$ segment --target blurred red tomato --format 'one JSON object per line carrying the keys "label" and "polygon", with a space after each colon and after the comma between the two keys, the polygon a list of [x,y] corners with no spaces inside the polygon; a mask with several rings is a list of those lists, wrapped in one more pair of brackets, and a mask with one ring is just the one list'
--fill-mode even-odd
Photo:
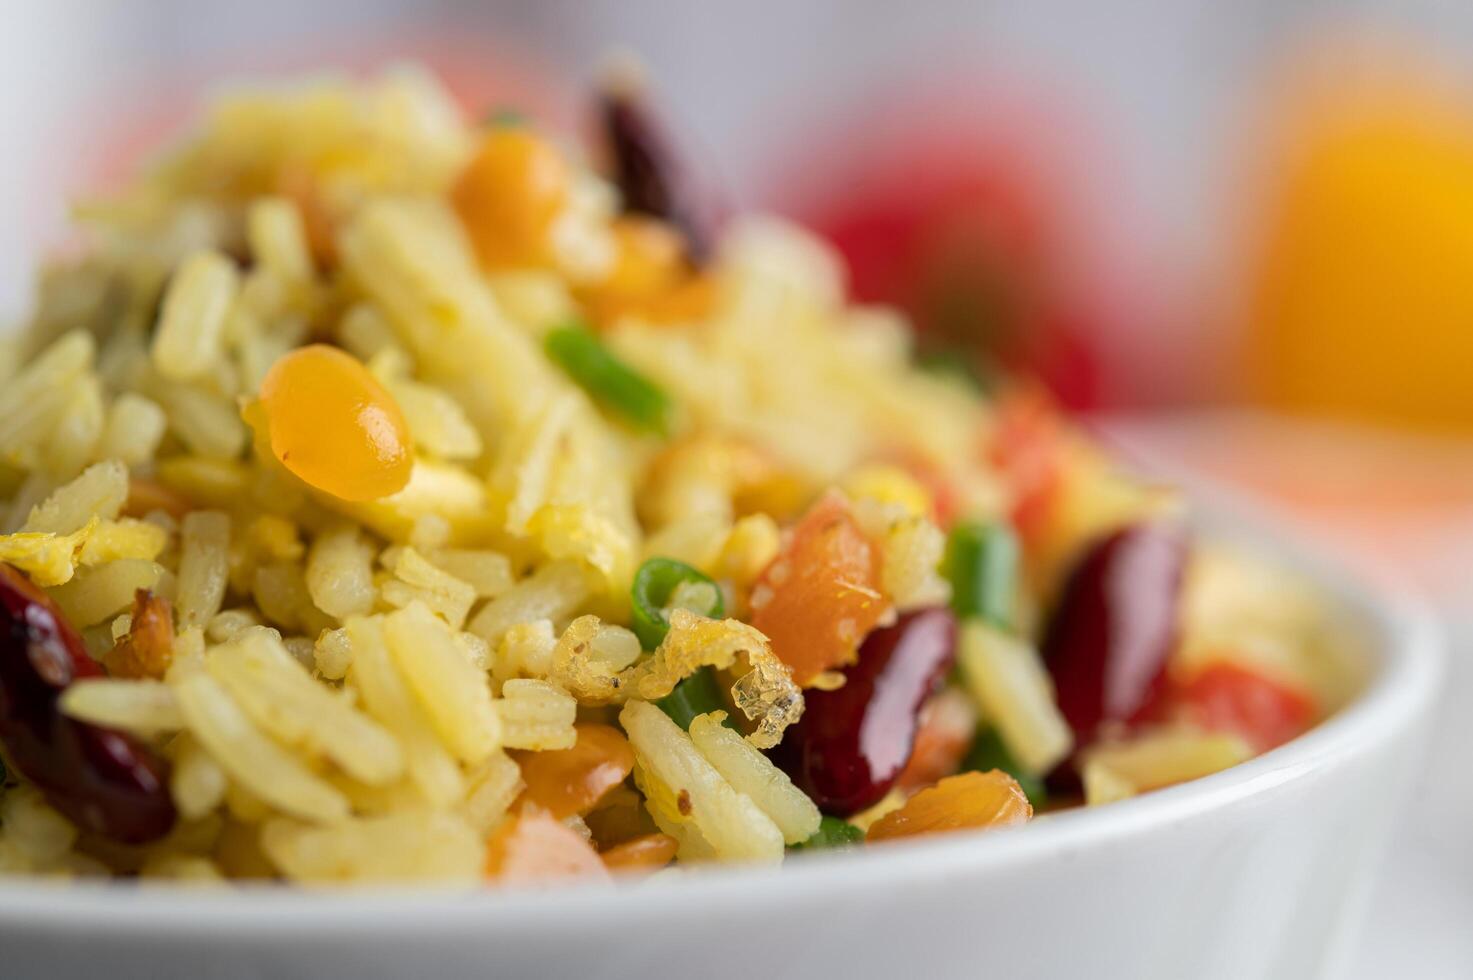
{"label": "blurred red tomato", "polygon": [[1186,718],[1209,730],[1239,735],[1257,751],[1262,752],[1289,741],[1309,728],[1317,713],[1316,701],[1309,693],[1240,663],[1220,661],[1207,665],[1187,679],[1174,685],[1167,698]]}
{"label": "blurred red tomato", "polygon": [[1079,196],[1077,152],[1059,114],[1019,108],[1004,113],[993,103],[918,91],[883,106],[869,106],[814,136],[786,169],[777,205],[828,238],[845,257],[856,298],[898,306],[910,315],[922,334],[922,347],[978,355],[980,367],[1025,373],[1041,380],[1067,408],[1097,408],[1103,400],[1101,353],[1116,311],[1080,283],[1098,270],[1080,270],[1079,239],[1089,236],[1089,220],[1070,205]]}

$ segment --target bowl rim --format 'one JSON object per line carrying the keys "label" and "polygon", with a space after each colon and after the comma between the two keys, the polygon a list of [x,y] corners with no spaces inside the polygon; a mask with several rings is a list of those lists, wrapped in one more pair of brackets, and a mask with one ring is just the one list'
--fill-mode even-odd
{"label": "bowl rim", "polygon": [[852,853],[818,853],[782,866],[685,870],[651,880],[547,889],[449,889],[432,887],[312,889],[265,885],[219,889],[109,882],[56,882],[33,878],[0,879],[0,932],[67,935],[82,927],[92,936],[142,936],[167,928],[170,941],[275,938],[332,941],[370,929],[376,936],[441,935],[474,929],[482,933],[565,933],[571,922],[598,922],[604,930],[628,927],[640,922],[796,906],[867,888],[895,889],[1040,862],[1199,819],[1355,757],[1404,731],[1429,711],[1442,670],[1441,634],[1430,613],[1411,593],[1383,582],[1373,588],[1321,547],[1307,547],[1292,529],[1254,509],[1217,488],[1194,496],[1211,505],[1193,509],[1193,524],[1212,537],[1228,532],[1255,554],[1305,575],[1346,616],[1367,625],[1372,669],[1361,694],[1315,728],[1278,748],[1219,773],[1092,810],[1082,808],[1049,814],[1022,828],[905,841]]}

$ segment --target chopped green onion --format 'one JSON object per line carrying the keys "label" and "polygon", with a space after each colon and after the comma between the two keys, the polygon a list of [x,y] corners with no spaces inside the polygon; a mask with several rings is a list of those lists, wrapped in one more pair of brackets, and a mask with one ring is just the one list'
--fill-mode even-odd
{"label": "chopped green onion", "polygon": [[554,329],[545,336],[544,345],[547,355],[598,402],[639,428],[658,433],[665,433],[671,404],[665,392],[613,355],[593,333],[576,324]]}
{"label": "chopped green onion", "polygon": [[965,523],[956,526],[949,535],[944,567],[952,586],[954,611],[961,617],[979,617],[1004,630],[1012,628],[1016,585],[1018,577],[1019,548],[1016,536],[1009,526],[999,523],[987,524]]}
{"label": "chopped green onion", "polygon": [[995,728],[989,725],[980,726],[972,746],[962,764],[961,771],[976,771],[983,772],[996,769],[1006,773],[1017,781],[1034,807],[1041,807],[1047,800],[1047,793],[1042,779],[1024,770],[1009,751]]}
{"label": "chopped green onion", "polygon": [[718,710],[727,711],[727,717],[723,722],[727,727],[735,729],[714,670],[707,665],[680,681],[670,694],[654,703],[683,729],[688,730],[691,722],[696,716]]}
{"label": "chopped green onion", "polygon": [[713,580],[688,564],[670,558],[652,558],[645,561],[636,572],[631,591],[633,629],[646,650],[654,650],[663,640],[669,629],[666,607],[675,599],[691,611],[713,618],[724,616],[724,600],[719,587]]}
{"label": "chopped green onion", "polygon": [[848,847],[860,844],[864,840],[865,834],[861,829],[837,817],[826,815],[821,818],[820,827],[810,838],[789,848],[789,850],[813,850]]}

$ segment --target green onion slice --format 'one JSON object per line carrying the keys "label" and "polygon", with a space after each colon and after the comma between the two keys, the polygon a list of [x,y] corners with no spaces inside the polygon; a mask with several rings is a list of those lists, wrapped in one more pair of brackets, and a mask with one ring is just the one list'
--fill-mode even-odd
{"label": "green onion slice", "polygon": [[654,703],[683,729],[688,730],[691,722],[696,716],[719,710],[728,712],[723,722],[727,727],[735,729],[728,706],[723,697],[714,669],[706,666],[680,681],[670,694]]}
{"label": "green onion slice", "polygon": [[646,650],[654,650],[663,640],[669,629],[666,608],[673,603],[710,618],[719,618],[724,615],[724,601],[720,589],[713,580],[688,564],[670,558],[651,558],[642,564],[634,577],[632,589],[633,629]]}
{"label": "green onion slice", "polygon": [[819,829],[807,840],[792,846],[789,850],[813,850],[846,847],[861,844],[865,836],[864,832],[857,827],[837,817],[826,815],[821,818]]}
{"label": "green onion slice", "polygon": [[1016,535],[1008,525],[999,523],[964,523],[956,526],[949,536],[944,567],[952,586],[954,610],[959,617],[979,617],[1004,630],[1012,628],[1016,586],[1018,579],[1019,549]]}
{"label": "green onion slice", "polygon": [[664,391],[616,357],[593,333],[576,324],[555,328],[545,336],[544,345],[547,355],[599,403],[640,429],[662,434],[667,430],[670,401]]}

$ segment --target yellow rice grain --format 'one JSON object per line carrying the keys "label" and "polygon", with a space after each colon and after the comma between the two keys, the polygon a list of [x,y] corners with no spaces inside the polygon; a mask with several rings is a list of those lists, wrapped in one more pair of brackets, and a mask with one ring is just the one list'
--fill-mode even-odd
{"label": "yellow rice grain", "polygon": [[130,466],[137,466],[152,459],[167,428],[167,419],[162,409],[152,400],[131,392],[124,392],[115,399],[110,407],[97,451],[100,457],[120,460]]}
{"label": "yellow rice grain", "polygon": [[787,775],[737,733],[722,724],[726,712],[718,711],[694,717],[689,727],[689,735],[696,748],[734,789],[750,798],[777,826],[788,845],[805,841],[819,829],[820,812],[811,799],[794,785]]}
{"label": "yellow rice grain", "polygon": [[107,727],[119,728],[145,735],[176,731],[184,727],[185,721],[171,689],[163,682],[148,680],[125,680],[105,678],[87,678],[74,681],[62,694],[58,703],[61,711],[68,716]]}
{"label": "yellow rice grain", "polygon": [[1055,702],[1052,682],[1036,650],[1018,638],[1006,635],[980,620],[972,619],[963,622],[958,643],[958,662],[966,684],[983,716],[994,725],[1011,753],[1029,773],[1044,773],[1066,757],[1073,748],[1073,735]]}
{"label": "yellow rice grain", "polygon": [[313,822],[336,823],[348,817],[348,803],[341,793],[317,776],[292,755],[261,732],[213,678],[195,670],[172,685],[192,734],[231,778],[253,794],[281,811]]}
{"label": "yellow rice grain", "polygon": [[100,522],[85,535],[75,557],[79,564],[89,566],[122,559],[157,559],[168,545],[169,535],[161,526],[130,518]]}
{"label": "yellow rice grain", "polygon": [[261,625],[261,621],[254,611],[246,608],[235,608],[221,611],[211,618],[205,627],[206,638],[212,643],[224,643],[234,638],[245,629]]}
{"label": "yellow rice grain", "polygon": [[247,491],[249,475],[244,465],[233,459],[214,459],[203,456],[174,456],[158,462],[156,473],[160,483],[202,505],[223,508],[236,504]]}
{"label": "yellow rice grain", "polygon": [[548,682],[534,679],[510,679],[502,686],[501,698],[493,703],[501,724],[503,746],[510,748],[541,751],[572,748],[577,736],[574,724],[577,712],[577,701],[564,690]]}
{"label": "yellow rice grain", "polygon": [[280,561],[296,561],[302,558],[305,549],[300,539],[297,526],[291,521],[274,514],[260,514],[251,521],[245,533],[258,554],[267,560]]}
{"label": "yellow rice grain", "polygon": [[128,495],[128,470],[120,461],[108,460],[89,467],[73,480],[57,489],[31,510],[22,529],[26,532],[46,532],[68,534],[81,528],[94,518],[109,520],[117,517]]}
{"label": "yellow rice grain", "polygon": [[730,580],[740,588],[747,589],[777,555],[780,545],[780,530],[772,517],[763,512],[744,516],[736,521],[722,547],[715,566],[716,576]]}
{"label": "yellow rice grain", "polygon": [[1253,751],[1242,739],[1234,735],[1188,731],[1164,730],[1142,734],[1124,742],[1099,744],[1086,751],[1081,771],[1087,804],[1093,806],[1126,798],[1142,792],[1205,776],[1238,764],[1252,757]]}
{"label": "yellow rice grain", "polygon": [[279,197],[262,197],[253,202],[247,214],[247,241],[253,255],[260,264],[285,280],[302,282],[309,281],[315,274],[300,211],[291,200]]}
{"label": "yellow rice grain", "polygon": [[401,409],[417,447],[426,452],[447,460],[465,460],[478,458],[483,450],[481,438],[453,397],[440,389],[400,376],[385,379],[385,385]]}
{"label": "yellow rice grain", "polygon": [[0,529],[7,533],[20,531],[32,510],[43,502],[46,497],[57,488],[58,482],[54,476],[42,470],[37,469],[28,474],[0,513]]}
{"label": "yellow rice grain", "polygon": [[357,528],[348,524],[338,524],[318,535],[309,551],[305,575],[307,588],[313,602],[319,609],[339,619],[367,613],[372,610],[376,596],[373,580],[373,547]]}
{"label": "yellow rice grain", "polygon": [[54,341],[15,376],[0,387],[0,451],[6,458],[17,461],[24,456],[24,450],[46,434],[51,419],[64,403],[70,382],[91,367],[95,353],[95,342],[90,334],[81,330],[75,330]]}
{"label": "yellow rice grain", "polygon": [[484,758],[501,743],[500,720],[493,709],[488,677],[470,664],[456,643],[450,629],[425,606],[417,602],[384,617],[383,628],[386,644],[407,686],[412,690],[443,743],[462,761],[473,764]]}
{"label": "yellow rice grain", "polygon": [[96,524],[95,518],[88,526],[69,535],[58,535],[47,532],[39,533],[19,532],[0,537],[0,559],[28,575],[35,584],[45,587],[61,585],[71,581],[76,569],[76,553],[89,532]]}
{"label": "yellow rice grain", "polygon": [[444,806],[460,799],[465,793],[465,784],[458,765],[437,736],[426,713],[406,684],[388,651],[383,634],[383,616],[349,618],[345,626],[352,649],[352,663],[347,677],[362,696],[365,709],[397,736],[404,754],[407,772],[426,800],[433,805]]}
{"label": "yellow rice grain", "polygon": [[155,368],[165,377],[176,380],[188,380],[204,376],[219,360],[226,316],[238,290],[239,277],[234,264],[229,258],[215,251],[203,251],[191,256],[175,271],[165,294],[150,353]]}
{"label": "yellow rice grain", "polygon": [[629,701],[618,716],[642,766],[677,794],[685,794],[692,823],[719,859],[780,863],[783,853],[783,833],[750,797],[735,790],[697,749],[689,737],[657,707],[644,701]]}
{"label": "yellow rice grain", "polygon": [[488,550],[431,547],[418,549],[435,566],[471,586],[477,598],[493,598],[507,592],[513,585],[515,580],[510,559],[505,554]]}
{"label": "yellow rice grain", "polygon": [[80,627],[92,626],[131,606],[136,590],[143,589],[171,598],[174,587],[173,576],[157,562],[141,559],[122,559],[94,567],[81,569],[71,580],[51,590],[50,594],[73,625]]}
{"label": "yellow rice grain", "polygon": [[395,344],[396,339],[393,327],[376,306],[367,302],[359,302],[350,307],[338,323],[338,339],[342,346],[362,361],[367,362],[384,349]]}
{"label": "yellow rice grain", "polygon": [[50,429],[40,448],[38,465],[64,477],[79,473],[88,461],[98,458],[97,447],[102,435],[105,419],[103,399],[100,383],[94,375],[88,374],[72,380],[65,390],[61,416]]}
{"label": "yellow rice grain", "polygon": [[492,664],[493,675],[499,683],[518,676],[544,678],[552,671],[553,654],[557,641],[552,622],[546,619],[538,619],[514,625],[503,634]]}
{"label": "yellow rice grain", "polygon": [[398,779],[404,771],[403,753],[391,733],[354,708],[346,699],[313,680],[307,670],[286,650],[282,642],[253,630],[232,643],[217,648],[208,655],[208,668],[212,676],[223,684],[252,720],[281,743],[299,748],[311,755],[328,757],[355,778],[371,785],[385,785]]}
{"label": "yellow rice grain", "polygon": [[165,412],[170,428],[191,451],[204,457],[225,460],[235,460],[247,446],[248,431],[233,402],[226,398],[194,385],[160,379],[149,391]]}
{"label": "yellow rice grain", "polygon": [[77,838],[77,830],[72,824],[47,804],[39,792],[29,786],[19,786],[8,790],[0,799],[0,823],[5,829],[6,840],[32,862],[43,863],[58,859],[70,849]]}
{"label": "yellow rice grain", "polygon": [[593,583],[589,574],[577,562],[557,561],[548,563],[487,604],[472,619],[467,627],[494,647],[498,645],[503,634],[514,625],[544,619],[556,622],[571,616],[592,593]]}
{"label": "yellow rice grain", "polygon": [[380,590],[383,601],[399,609],[417,601],[442,617],[453,629],[460,630],[476,597],[474,588],[431,563],[414,548],[407,546],[397,546],[386,551],[383,557],[384,563],[395,577],[383,583]]}
{"label": "yellow rice grain", "polygon": [[345,677],[352,662],[352,647],[346,629],[340,628],[321,632],[314,644],[314,658],[317,671],[327,680],[340,680]]}
{"label": "yellow rice grain", "polygon": [[492,660],[489,645],[482,639],[474,634],[462,631],[454,634],[453,639],[456,645],[469,664],[479,673],[488,673],[492,665]]}
{"label": "yellow rice grain", "polygon": [[228,781],[225,772],[200,746],[192,736],[186,734],[180,736],[173,753],[174,763],[170,776],[170,792],[181,816],[187,820],[196,820],[214,811],[224,802]]}
{"label": "yellow rice grain", "polygon": [[289,879],[308,883],[418,881],[471,884],[480,879],[485,857],[485,843],[462,818],[452,813],[421,810],[352,819],[330,828],[318,828],[287,820],[272,820],[262,828],[261,847]]}
{"label": "yellow rice grain", "polygon": [[519,767],[505,752],[496,751],[467,774],[468,790],[465,799],[459,809],[468,824],[484,838],[504,817],[512,804],[525,786]]}
{"label": "yellow rice grain", "polygon": [[223,883],[225,876],[216,863],[208,858],[196,855],[165,853],[150,856],[140,868],[139,874],[142,879],[165,880],[175,884],[206,885]]}
{"label": "yellow rice grain", "polygon": [[203,627],[220,609],[227,586],[231,524],[229,515],[214,511],[192,511],[185,515],[181,523],[181,542],[175,610],[176,621],[181,627],[196,626]]}
{"label": "yellow rice grain", "polygon": [[316,632],[334,625],[329,618],[312,603],[302,566],[293,562],[272,562],[255,568],[251,591],[258,607],[268,620],[289,631]]}

